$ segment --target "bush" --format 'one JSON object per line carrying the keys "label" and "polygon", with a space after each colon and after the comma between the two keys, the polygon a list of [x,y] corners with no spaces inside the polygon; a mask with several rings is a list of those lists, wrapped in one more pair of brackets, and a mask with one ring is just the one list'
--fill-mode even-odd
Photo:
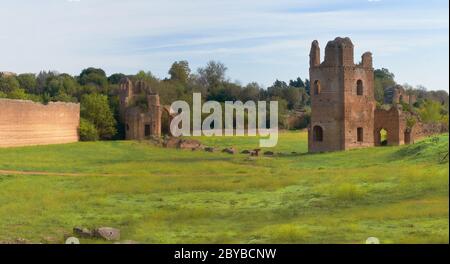
{"label": "bush", "polygon": [[7,98],[11,99],[15,99],[26,100],[28,99],[28,94],[26,94],[25,90],[20,88],[16,89],[15,89],[9,93],[8,92]]}
{"label": "bush", "polygon": [[311,233],[306,229],[301,227],[294,224],[285,224],[281,225],[272,227],[270,233],[269,231],[269,236],[270,236],[272,240],[278,243],[304,243],[310,239],[311,237]]}
{"label": "bush", "polygon": [[81,142],[82,141],[97,141],[99,138],[98,132],[94,125],[90,122],[87,120],[83,118],[81,118],[80,121],[79,134]]}
{"label": "bush", "polygon": [[448,114],[443,116],[442,117],[440,121],[441,123],[447,127],[447,131],[448,130],[449,122],[449,116]]}
{"label": "bush", "polygon": [[419,110],[420,116],[422,120],[423,121],[429,123],[436,123],[440,121],[442,117],[441,114],[441,109],[442,107],[440,103],[435,101],[434,101],[429,100],[425,101],[421,108]]}
{"label": "bush", "polygon": [[366,194],[366,193],[362,188],[358,186],[353,184],[346,183],[339,186],[333,191],[334,193],[334,198],[335,198],[341,201],[355,201],[363,199],[363,198]]}
{"label": "bush", "polygon": [[400,103],[402,107],[403,111],[410,112],[410,113],[414,112],[414,110],[412,106],[408,103],[401,101]]}
{"label": "bush", "polygon": [[408,128],[412,129],[415,125],[417,121],[416,118],[412,117],[408,117],[406,118],[406,122],[407,128]]}
{"label": "bush", "polygon": [[98,94],[89,94],[87,95],[83,95],[81,101],[81,109],[80,114],[82,118],[84,118],[94,125],[94,126],[98,132],[99,138],[104,139],[110,139],[117,133],[116,126],[116,121],[110,108],[107,96]]}
{"label": "bush", "polygon": [[13,76],[2,76],[0,73],[0,92],[6,93],[7,94],[15,90],[20,88],[20,85],[16,78]]}

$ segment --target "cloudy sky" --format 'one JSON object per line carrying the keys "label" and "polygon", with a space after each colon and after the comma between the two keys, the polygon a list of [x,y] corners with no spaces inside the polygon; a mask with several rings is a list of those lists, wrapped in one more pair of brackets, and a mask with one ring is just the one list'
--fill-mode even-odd
{"label": "cloudy sky", "polygon": [[116,72],[131,74],[141,70],[149,71],[161,78],[166,77],[170,65],[177,60],[188,60],[194,70],[212,60],[222,61],[229,68],[228,75],[232,80],[238,80],[244,84],[253,80],[267,87],[276,79],[287,80],[308,75],[309,48],[312,40],[317,39],[323,50],[327,41],[339,36],[349,36],[355,45],[355,58],[359,59],[364,51],[373,51],[375,68],[385,67],[395,73],[398,82],[425,86],[430,89],[449,89],[449,17],[448,0],[231,0],[0,0],[0,71],[27,72],[37,72],[44,69],[77,74],[84,68],[91,66],[104,68],[109,75]]}

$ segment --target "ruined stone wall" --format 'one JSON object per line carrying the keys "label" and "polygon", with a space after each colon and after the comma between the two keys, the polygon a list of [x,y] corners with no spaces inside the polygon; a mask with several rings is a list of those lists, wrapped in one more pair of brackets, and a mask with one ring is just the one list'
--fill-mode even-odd
{"label": "ruined stone wall", "polygon": [[[374,142],[373,132],[374,128],[374,116],[375,102],[373,86],[373,69],[371,64],[364,66],[360,65],[346,68],[344,72],[344,99],[345,117],[344,121],[345,137],[344,149],[349,149],[373,146]],[[363,133],[361,141],[358,141],[358,128],[362,129]],[[357,90],[358,82],[362,87],[361,94],[358,94]]]}
{"label": "ruined stone wall", "polygon": [[79,138],[78,134],[78,130],[80,118],[80,108],[79,104],[69,103],[50,103],[46,105],[30,101],[20,100],[0,99],[0,147],[10,147],[36,145],[56,144],[76,142]]}
{"label": "ruined stone wall", "polygon": [[141,123],[142,117],[141,110],[137,107],[131,107],[126,110],[126,115],[124,119],[125,120],[125,139],[130,140],[135,139],[139,139],[143,138],[143,126],[142,121]]}
{"label": "ruined stone wall", "polygon": [[[371,52],[363,53],[360,64],[354,64],[353,45],[350,38],[338,38],[328,42],[325,51],[324,61],[320,62],[320,50],[318,41],[313,41],[310,53],[311,111],[311,122],[308,132],[308,144],[309,152],[318,152],[342,150],[365,147],[379,146],[382,142],[380,131],[384,129],[387,133],[387,145],[399,145],[412,143],[419,138],[448,131],[448,128],[435,124],[421,124],[418,117],[401,109],[399,102],[413,104],[416,100],[415,96],[411,95],[402,87],[398,85],[385,90],[385,101],[393,105],[390,109],[376,109],[376,101],[374,95],[374,72]],[[415,118],[417,125],[413,126]]]}
{"label": "ruined stone wall", "polygon": [[376,109],[375,112],[374,136],[375,142],[375,146],[380,146],[381,142],[380,131],[383,129],[387,131],[387,145],[395,146],[404,144],[405,135],[408,131],[406,125],[406,116],[402,112],[402,111],[395,106],[394,106],[387,110],[385,109]]}
{"label": "ruined stone wall", "polygon": [[[387,132],[387,137],[388,145],[396,145],[411,144],[422,138],[434,135],[448,132],[448,125],[440,123],[422,123],[418,118],[418,117],[408,112],[403,112],[398,106],[393,106],[389,109],[375,109],[375,129],[374,131],[375,145],[379,146],[381,142],[380,137],[380,130],[384,128]],[[416,119],[415,123],[412,127],[408,127],[408,119]]]}
{"label": "ruined stone wall", "polygon": [[161,130],[162,108],[160,104],[160,99],[158,94],[149,94],[148,96],[147,94],[148,107],[148,111],[147,113],[149,117],[150,122],[146,123],[151,126],[151,130],[150,132],[152,136],[157,136],[157,137],[161,136]]}
{"label": "ruined stone wall", "polygon": [[398,104],[402,102],[405,103],[412,105],[413,104],[417,101],[417,99],[415,95],[409,95],[401,85],[395,85],[395,86],[385,89],[384,94],[384,103],[387,104]]}
{"label": "ruined stone wall", "polygon": [[125,124],[125,120],[126,110],[129,106],[133,97],[132,91],[133,87],[132,81],[127,78],[125,78],[120,81],[119,86],[119,114],[120,122]]}
{"label": "ruined stone wall", "polygon": [[[374,142],[373,134],[375,101],[373,87],[373,78],[372,55],[368,52],[363,54],[361,63],[356,65],[353,60],[353,44],[349,38],[337,38],[327,43],[325,50],[325,60],[320,64],[320,51],[317,40],[312,43],[310,55],[311,106],[312,110],[311,117],[311,125],[309,129],[309,152],[316,152],[343,150],[355,148],[373,146]],[[319,126],[323,129],[323,141],[314,140],[314,128]],[[320,91],[316,92],[317,88],[316,82],[320,83]],[[358,137],[358,128],[361,132],[362,136]]]}
{"label": "ruined stone wall", "polygon": [[[158,137],[161,136],[161,126],[160,117],[161,111],[153,112],[143,112],[137,107],[132,107],[127,110],[126,119],[126,140],[143,140],[149,137],[154,136]],[[148,132],[148,134],[145,133]]]}
{"label": "ruined stone wall", "polygon": [[[120,116],[121,121],[125,126],[125,138],[129,140],[143,140],[151,136],[155,136],[157,137],[161,136],[161,129],[162,109],[160,102],[159,95],[152,92],[150,88],[144,82],[140,81],[133,83],[128,77],[121,80],[119,89],[120,105]],[[137,96],[143,96],[146,95],[147,105],[146,109],[134,106],[134,102]]]}
{"label": "ruined stone wall", "polygon": [[423,123],[419,122],[413,127],[412,134],[415,140],[425,137],[426,137],[443,133],[449,133],[449,126],[441,123]]}
{"label": "ruined stone wall", "polygon": [[[309,151],[312,152],[335,151],[344,149],[343,140],[344,142],[344,108],[343,104],[344,100],[344,96],[342,86],[342,68],[336,67],[315,67],[310,69],[310,75],[311,85],[314,86],[314,82],[319,81],[320,83],[320,92],[316,95],[312,89],[311,96],[311,106],[312,110],[311,115],[311,123],[309,137]],[[313,137],[313,131],[316,126],[322,127],[323,133],[323,141],[315,141]]]}

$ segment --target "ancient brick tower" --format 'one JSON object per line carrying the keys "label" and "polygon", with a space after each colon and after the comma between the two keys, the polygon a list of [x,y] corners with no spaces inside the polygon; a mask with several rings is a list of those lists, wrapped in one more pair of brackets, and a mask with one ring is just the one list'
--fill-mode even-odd
{"label": "ancient brick tower", "polygon": [[354,46],[349,38],[336,38],[335,40],[329,41],[325,49],[325,57],[323,62],[320,61],[320,49],[317,41],[313,41],[310,53],[311,106],[312,110],[311,123],[309,130],[308,141],[309,152],[335,151],[370,146],[374,146],[374,119],[375,101],[374,97],[372,56],[370,52],[363,53],[360,64],[354,64]]}
{"label": "ancient brick tower", "polygon": [[142,81],[138,81],[134,83],[129,78],[125,78],[120,81],[119,91],[120,117],[121,121],[125,126],[125,135],[126,139],[131,139],[142,140],[154,136],[158,137],[161,136],[161,121],[162,111],[160,103],[159,95],[155,93]]}

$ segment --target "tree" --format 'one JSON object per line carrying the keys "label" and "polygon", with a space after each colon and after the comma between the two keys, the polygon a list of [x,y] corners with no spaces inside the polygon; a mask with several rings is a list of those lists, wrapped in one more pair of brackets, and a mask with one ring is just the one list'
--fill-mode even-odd
{"label": "tree", "polygon": [[94,125],[98,132],[99,138],[104,139],[111,139],[116,133],[116,121],[110,108],[108,102],[107,96],[98,94],[88,94],[82,96],[81,103],[81,116],[90,122]]}
{"label": "tree", "polygon": [[75,78],[74,78],[68,74],[61,74],[60,76],[59,74],[60,81],[61,80],[64,93],[65,93],[70,96],[76,96],[80,89],[80,85],[78,83]]}
{"label": "tree", "polygon": [[69,95],[63,91],[60,91],[56,96],[52,97],[52,99],[50,100],[57,102],[77,102],[77,98],[73,97]]}
{"label": "tree", "polygon": [[[276,97],[275,97],[270,100],[278,101],[278,118],[279,124],[281,128],[285,128],[287,127],[286,123],[286,119],[285,117],[288,112],[288,103],[285,99]],[[267,119],[266,123],[269,124],[269,117],[270,115],[268,111],[267,114]]]}
{"label": "tree", "polygon": [[304,108],[309,105],[310,105],[310,97],[307,92],[306,89],[307,88],[299,88],[300,96],[300,107]]}
{"label": "tree", "polygon": [[311,95],[310,92],[310,81],[307,79],[305,79],[305,88],[307,95],[311,96],[309,95]]}
{"label": "tree", "polygon": [[48,79],[48,83],[44,90],[45,93],[49,94],[50,97],[54,97],[55,96],[59,93],[64,91],[64,89],[62,81],[57,77],[59,76],[53,76],[55,77],[51,77]]}
{"label": "tree", "polygon": [[441,90],[437,90],[439,91],[428,91],[427,94],[427,98],[432,100],[440,102],[442,105],[446,105],[448,108],[449,102],[449,95],[447,91]]}
{"label": "tree", "polygon": [[14,90],[7,94],[7,98],[12,99],[16,99],[25,100],[29,99],[29,97],[27,93],[26,93],[24,89],[18,88]]}
{"label": "tree", "polygon": [[208,94],[206,95],[209,99],[214,100],[214,98],[225,81],[226,74],[227,68],[224,64],[220,62],[211,61],[207,63],[206,68],[198,68],[198,80],[201,86],[205,87]]}
{"label": "tree", "polygon": [[19,83],[21,88],[23,89],[28,93],[36,93],[37,83],[38,85],[37,80],[35,74],[21,74],[17,76],[17,79]]}
{"label": "tree", "polygon": [[11,92],[20,88],[20,85],[16,77],[12,76],[6,76],[0,75],[0,92],[6,93],[7,94]]}
{"label": "tree", "polygon": [[121,120],[120,115],[121,117],[120,108],[120,99],[118,95],[109,95],[109,105],[112,112],[115,120],[116,120],[116,128],[117,132],[113,138],[111,139],[116,140],[121,140],[125,138],[125,125]]}
{"label": "tree", "polygon": [[105,71],[99,68],[90,67],[81,71],[79,78],[80,77],[82,79],[86,77],[94,74],[99,76],[104,77],[106,78],[106,74]]}
{"label": "tree", "polygon": [[111,84],[119,84],[122,79],[126,77],[126,75],[121,73],[115,73],[108,77],[108,82]]}
{"label": "tree", "polygon": [[82,85],[92,84],[97,86],[101,92],[106,93],[106,92],[108,88],[108,80],[106,76],[106,74],[102,69],[89,67],[91,68],[84,69],[81,73],[79,77],[79,83]]}
{"label": "tree", "polygon": [[282,81],[276,80],[272,86],[268,88],[268,93],[271,98],[283,98],[286,103],[288,109],[293,109],[300,106],[302,98],[302,92],[301,88],[299,88],[287,85],[286,82]]}
{"label": "tree", "polygon": [[280,97],[280,98],[284,96],[284,90],[288,88],[288,86],[285,81],[281,81],[277,79],[272,86],[268,87],[267,90],[270,97]]}
{"label": "tree", "polygon": [[97,141],[99,138],[98,132],[95,126],[89,121],[83,118],[81,118],[80,121],[79,134],[81,142],[82,141]]}
{"label": "tree", "polygon": [[135,79],[137,80],[149,82],[155,81],[156,79],[150,71],[146,72],[142,70],[135,75]]}
{"label": "tree", "polygon": [[47,86],[49,80],[51,80],[51,78],[57,76],[58,74],[57,72],[53,72],[49,71],[48,72],[44,71],[42,71],[36,76],[37,86],[34,92],[34,94],[42,94],[46,93],[44,92]]}
{"label": "tree", "polygon": [[253,82],[251,83],[250,83],[245,87],[242,90],[240,95],[240,99],[245,102],[248,101],[258,101],[260,97],[260,90],[262,89],[257,82]]}
{"label": "tree", "polygon": [[441,113],[441,104],[438,102],[430,100],[426,100],[423,104],[421,108],[419,109],[419,113],[422,120],[422,121],[427,122],[432,122],[432,123],[441,121],[442,118]]}
{"label": "tree", "polygon": [[190,75],[191,69],[190,71],[189,65],[187,61],[179,61],[173,63],[168,73],[170,74],[171,78],[171,80],[181,82],[179,83],[185,84],[187,83]]}
{"label": "tree", "polygon": [[396,85],[396,83],[394,79],[395,75],[385,68],[381,68],[383,69],[376,69],[374,72],[374,91],[375,99],[381,104],[385,103],[384,102],[384,90],[389,87]]}
{"label": "tree", "polygon": [[305,87],[305,83],[303,81],[299,76],[296,80],[290,80],[289,85],[290,86],[300,88]]}
{"label": "tree", "polygon": [[283,92],[283,98],[287,101],[287,105],[288,109],[292,109],[297,108],[300,106],[301,100],[301,93],[300,88],[292,87],[293,86],[288,86]]}

